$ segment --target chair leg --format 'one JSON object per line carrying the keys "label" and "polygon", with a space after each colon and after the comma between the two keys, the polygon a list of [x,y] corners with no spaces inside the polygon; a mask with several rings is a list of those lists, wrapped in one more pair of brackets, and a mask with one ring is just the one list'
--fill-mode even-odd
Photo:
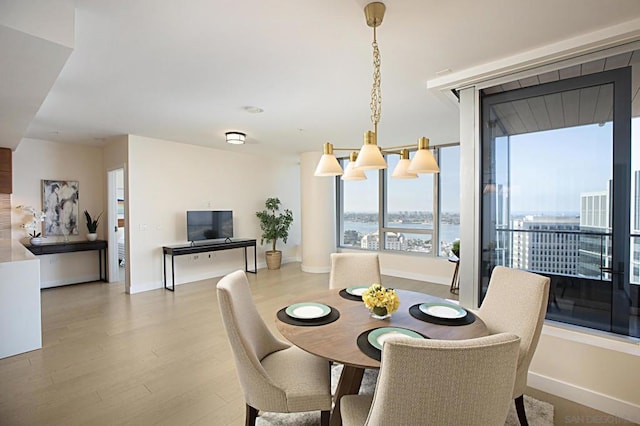
{"label": "chair leg", "polygon": [[321,426],[329,426],[330,424],[330,411],[326,410],[328,411],[321,411]]}
{"label": "chair leg", "polygon": [[258,415],[258,411],[256,408],[249,406],[251,405],[246,404],[246,418],[245,425],[248,426],[255,426],[256,420]]}
{"label": "chair leg", "polygon": [[528,422],[526,417],[523,394],[521,395],[515,399],[516,413],[517,411],[518,418],[521,426],[528,426]]}

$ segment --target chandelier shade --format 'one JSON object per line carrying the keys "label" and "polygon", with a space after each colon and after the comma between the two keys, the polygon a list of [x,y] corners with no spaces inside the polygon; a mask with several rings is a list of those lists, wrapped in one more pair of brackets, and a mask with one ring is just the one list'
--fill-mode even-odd
{"label": "chandelier shade", "polygon": [[383,154],[390,154],[401,155],[401,158],[391,177],[402,179],[418,178],[417,173],[439,173],[439,168],[435,159],[428,146],[429,141],[425,136],[419,139],[416,153],[413,159],[409,161],[409,150],[416,150],[416,145],[406,145],[387,148],[383,148],[377,145],[378,125],[381,114],[381,91],[380,54],[376,37],[376,28],[381,25],[386,9],[385,3],[377,2],[366,4],[364,11],[367,25],[373,28],[373,81],[370,100],[371,118],[374,130],[365,132],[364,137],[364,143],[357,153],[352,153],[352,158],[344,172],[332,151],[337,150],[344,150],[353,151],[355,148],[334,148],[331,143],[325,143],[322,156],[315,170],[314,176],[332,176],[343,175],[343,180],[358,180],[365,179],[364,170],[377,170],[386,169],[387,165]]}
{"label": "chandelier shade", "polygon": [[418,141],[418,148],[408,169],[408,172],[417,173],[439,173],[439,167],[434,157],[429,148],[429,139],[425,137],[421,137]]}
{"label": "chandelier shade", "polygon": [[347,181],[361,180],[365,180],[366,176],[363,170],[355,167],[356,162],[358,154],[357,152],[352,152],[350,155],[350,161],[346,167],[342,176],[341,179]]}
{"label": "chandelier shade", "polygon": [[387,165],[381,151],[376,142],[376,134],[368,130],[364,135],[364,142],[357,156],[355,167],[362,170],[371,170],[386,169]]}
{"label": "chandelier shade", "polygon": [[324,144],[323,150],[323,154],[316,168],[314,175],[317,176],[335,176],[342,175],[343,171],[333,152],[333,145],[328,142]]}
{"label": "chandelier shade", "polygon": [[391,176],[392,178],[401,179],[411,179],[418,178],[418,175],[416,173],[410,172],[408,170],[412,161],[409,158],[409,149],[402,149],[400,155],[400,159],[393,172]]}

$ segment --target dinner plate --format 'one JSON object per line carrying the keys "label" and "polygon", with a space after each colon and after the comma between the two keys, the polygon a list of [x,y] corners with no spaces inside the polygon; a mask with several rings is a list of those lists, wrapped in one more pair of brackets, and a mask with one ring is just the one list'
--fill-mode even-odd
{"label": "dinner plate", "polygon": [[457,319],[465,317],[467,313],[465,309],[457,305],[449,303],[439,303],[424,303],[419,306],[420,311],[430,316],[445,319]]}
{"label": "dinner plate", "polygon": [[373,330],[368,334],[367,338],[370,344],[381,351],[383,346],[384,341],[390,337],[399,336],[404,336],[408,337],[424,339],[424,337],[418,333],[408,329],[392,327],[381,327]]}
{"label": "dinner plate", "polygon": [[358,296],[362,296],[362,294],[369,288],[365,286],[352,286],[346,288],[346,292],[351,295]]}
{"label": "dinner plate", "polygon": [[286,314],[293,318],[300,319],[317,319],[322,318],[326,316],[331,312],[331,308],[325,304],[310,302],[306,302],[304,303],[299,303],[293,304],[289,306],[284,310]]}

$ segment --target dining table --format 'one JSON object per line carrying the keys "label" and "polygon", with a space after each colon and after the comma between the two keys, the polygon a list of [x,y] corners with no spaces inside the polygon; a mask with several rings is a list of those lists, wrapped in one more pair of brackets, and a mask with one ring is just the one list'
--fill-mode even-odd
{"label": "dining table", "polygon": [[[358,393],[365,369],[379,369],[381,351],[369,345],[367,336],[375,330],[384,327],[392,327],[396,329],[409,330],[431,339],[452,340],[467,339],[489,335],[489,330],[481,319],[470,312],[463,309],[464,317],[454,319],[433,317],[424,313],[423,307],[441,305],[456,306],[456,302],[419,292],[399,289],[395,289],[400,301],[399,309],[388,318],[381,320],[372,317],[358,293],[352,294],[348,289],[327,289],[293,298],[290,304],[282,308],[276,315],[276,327],[285,339],[307,352],[336,363],[344,364],[334,397],[334,405],[329,423],[333,426],[341,425],[340,406],[340,398],[345,395]],[[304,306],[304,304],[327,306],[331,309],[330,314],[317,321],[295,318],[291,318],[287,313],[292,306]]]}

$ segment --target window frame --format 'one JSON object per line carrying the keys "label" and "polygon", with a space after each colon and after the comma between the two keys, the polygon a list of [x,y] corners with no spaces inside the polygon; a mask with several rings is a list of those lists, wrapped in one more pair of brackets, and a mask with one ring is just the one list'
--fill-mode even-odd
{"label": "window frame", "polygon": [[[393,227],[386,226],[388,213],[387,208],[387,180],[391,178],[389,168],[378,170],[378,230],[380,241],[377,250],[348,246],[343,245],[344,231],[344,187],[345,181],[341,180],[341,176],[335,176],[336,200],[336,244],[338,248],[374,252],[382,252],[405,255],[437,258],[445,256],[440,256],[440,218],[441,214],[440,187],[440,173],[435,173],[433,177],[432,189],[433,193],[432,209],[433,229]],[[432,248],[430,252],[405,251],[386,248],[386,236],[387,232],[426,235],[431,236]],[[429,147],[440,165],[440,149],[461,145],[457,142]],[[343,168],[349,157],[339,157],[338,160]],[[384,154],[386,162],[388,155],[397,155],[395,154]]]}

